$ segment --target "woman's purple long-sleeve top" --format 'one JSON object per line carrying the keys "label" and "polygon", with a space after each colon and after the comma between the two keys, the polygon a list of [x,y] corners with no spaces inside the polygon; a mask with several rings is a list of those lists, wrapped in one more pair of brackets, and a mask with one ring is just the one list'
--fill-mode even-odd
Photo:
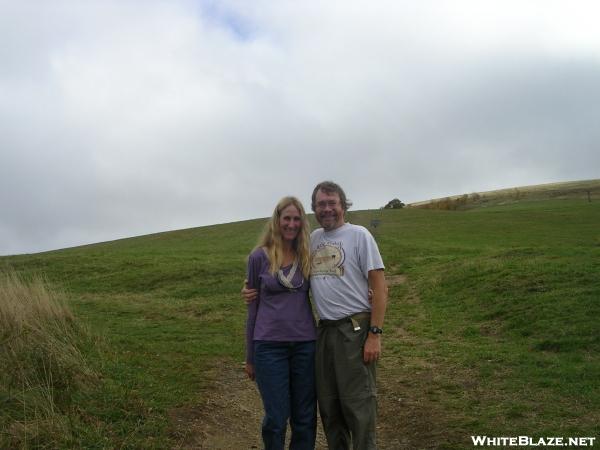
{"label": "woman's purple long-sleeve top", "polygon": [[[283,286],[269,271],[270,262],[263,248],[258,248],[250,254],[248,262],[247,273],[248,287],[259,290],[258,299],[248,304],[248,313],[246,327],[246,362],[254,364],[253,345],[253,340],[278,341],[308,341],[316,339],[315,323],[309,299],[309,280],[304,280],[299,266],[292,280],[293,286],[298,286],[303,279],[302,286],[295,290],[291,290]],[[282,268],[284,274],[288,275],[292,265]]]}

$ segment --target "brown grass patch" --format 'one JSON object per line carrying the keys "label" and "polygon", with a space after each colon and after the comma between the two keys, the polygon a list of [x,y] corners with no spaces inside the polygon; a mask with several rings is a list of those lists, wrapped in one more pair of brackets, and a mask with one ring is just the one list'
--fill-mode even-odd
{"label": "brown grass patch", "polygon": [[53,436],[64,435],[68,429],[66,416],[62,414],[69,402],[69,393],[94,375],[83,358],[79,348],[84,333],[64,301],[64,295],[50,290],[42,278],[38,276],[26,281],[13,273],[2,273],[0,277],[0,381],[0,396],[2,403],[0,410],[0,424],[7,432],[0,435],[0,448],[5,445],[14,448],[53,441]]}

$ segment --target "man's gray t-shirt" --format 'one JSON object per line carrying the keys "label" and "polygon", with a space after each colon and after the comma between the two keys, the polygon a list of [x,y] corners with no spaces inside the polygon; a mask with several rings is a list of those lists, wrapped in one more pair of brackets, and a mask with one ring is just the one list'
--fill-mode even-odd
{"label": "man's gray t-shirt", "polygon": [[376,243],[373,237],[365,227],[346,223],[342,226],[332,231],[325,231],[321,228],[313,231],[311,235],[311,290],[317,311],[321,319],[335,320],[343,318],[356,313],[371,310],[371,306],[368,300],[368,271],[385,268]]}

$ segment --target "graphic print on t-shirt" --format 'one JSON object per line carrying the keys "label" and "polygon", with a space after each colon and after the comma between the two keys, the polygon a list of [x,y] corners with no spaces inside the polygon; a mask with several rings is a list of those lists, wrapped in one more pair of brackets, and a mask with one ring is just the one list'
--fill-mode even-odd
{"label": "graphic print on t-shirt", "polygon": [[344,272],[343,264],[345,257],[344,251],[341,242],[323,242],[318,245],[311,255],[311,276],[343,276]]}

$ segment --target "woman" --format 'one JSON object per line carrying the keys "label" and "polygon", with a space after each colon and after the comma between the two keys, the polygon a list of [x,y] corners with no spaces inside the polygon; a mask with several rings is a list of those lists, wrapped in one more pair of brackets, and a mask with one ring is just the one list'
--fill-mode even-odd
{"label": "woman", "polygon": [[265,414],[262,425],[262,436],[265,449],[284,449],[288,419],[291,427],[290,449],[314,449],[316,433],[316,405],[314,359],[316,333],[314,320],[308,294],[310,265],[309,226],[303,206],[296,197],[284,197],[277,205],[261,239],[258,246],[249,256],[247,274],[248,288],[258,290],[258,299],[248,304],[248,314],[246,330],[247,349],[245,370],[249,378],[256,381],[262,398]]}

